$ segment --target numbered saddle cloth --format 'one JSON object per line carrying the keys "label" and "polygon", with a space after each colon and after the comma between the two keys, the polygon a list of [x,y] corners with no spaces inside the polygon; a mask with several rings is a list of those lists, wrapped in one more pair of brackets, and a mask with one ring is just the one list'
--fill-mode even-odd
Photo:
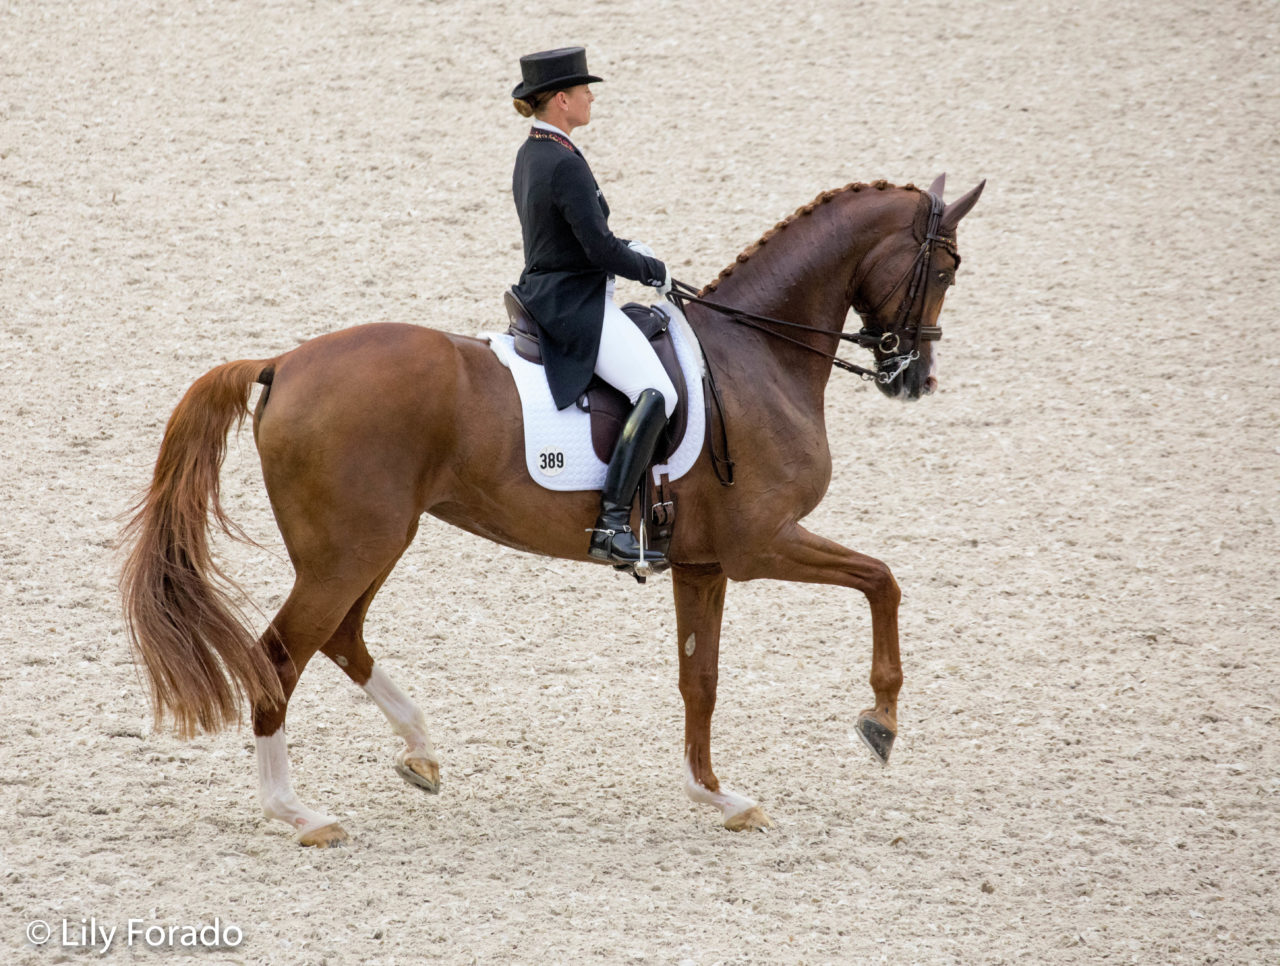
{"label": "numbered saddle cloth", "polygon": [[[598,490],[603,487],[607,465],[598,456],[593,445],[589,413],[575,405],[557,411],[542,367],[517,355],[511,334],[486,333],[481,336],[488,340],[499,360],[512,372],[521,401],[525,434],[526,465],[532,478],[546,489],[561,491]],[[674,481],[689,471],[701,453],[705,432],[705,411],[703,395],[703,356],[695,334],[679,309],[668,303],[653,307],[670,318],[669,330],[687,389],[687,427],[681,442],[665,463],[652,466],[655,483],[664,475]]]}

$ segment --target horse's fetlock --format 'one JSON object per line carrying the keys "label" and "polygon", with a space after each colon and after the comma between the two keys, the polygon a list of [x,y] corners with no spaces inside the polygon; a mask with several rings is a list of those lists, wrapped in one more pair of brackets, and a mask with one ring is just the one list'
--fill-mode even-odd
{"label": "horse's fetlock", "polygon": [[291,803],[278,794],[272,793],[264,793],[261,800],[261,805],[264,817],[274,820],[279,820],[292,823],[292,817],[295,810],[289,807]]}
{"label": "horse's fetlock", "polygon": [[877,696],[876,710],[892,710],[895,703],[894,697],[900,692],[903,681],[903,676],[900,669],[892,670],[873,670],[869,680],[873,691]]}

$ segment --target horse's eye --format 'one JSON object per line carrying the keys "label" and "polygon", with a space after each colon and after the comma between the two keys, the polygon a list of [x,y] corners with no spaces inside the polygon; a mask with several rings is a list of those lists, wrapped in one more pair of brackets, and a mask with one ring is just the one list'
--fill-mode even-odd
{"label": "horse's eye", "polygon": [[954,285],[954,277],[946,272],[939,272],[937,277],[940,282],[945,285]]}

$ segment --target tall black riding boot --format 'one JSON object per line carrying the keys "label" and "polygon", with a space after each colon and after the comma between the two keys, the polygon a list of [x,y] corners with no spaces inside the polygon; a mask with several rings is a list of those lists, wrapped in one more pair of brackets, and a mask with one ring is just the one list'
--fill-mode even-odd
{"label": "tall black riding boot", "polygon": [[[601,512],[591,536],[589,556],[619,565],[634,564],[640,560],[640,545],[629,525],[632,505],[643,474],[647,469],[666,421],[664,398],[660,391],[649,389],[641,392],[623,427],[609,464],[601,497]],[[660,554],[645,550],[645,560],[660,564],[665,562]]]}

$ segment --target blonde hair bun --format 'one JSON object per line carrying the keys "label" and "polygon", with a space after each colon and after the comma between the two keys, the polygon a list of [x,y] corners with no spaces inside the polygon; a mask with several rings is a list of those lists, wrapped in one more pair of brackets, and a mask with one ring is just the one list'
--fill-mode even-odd
{"label": "blonde hair bun", "polygon": [[530,117],[541,114],[546,105],[559,91],[558,89],[533,94],[526,99],[518,98],[513,98],[513,105],[516,111],[523,117]]}

